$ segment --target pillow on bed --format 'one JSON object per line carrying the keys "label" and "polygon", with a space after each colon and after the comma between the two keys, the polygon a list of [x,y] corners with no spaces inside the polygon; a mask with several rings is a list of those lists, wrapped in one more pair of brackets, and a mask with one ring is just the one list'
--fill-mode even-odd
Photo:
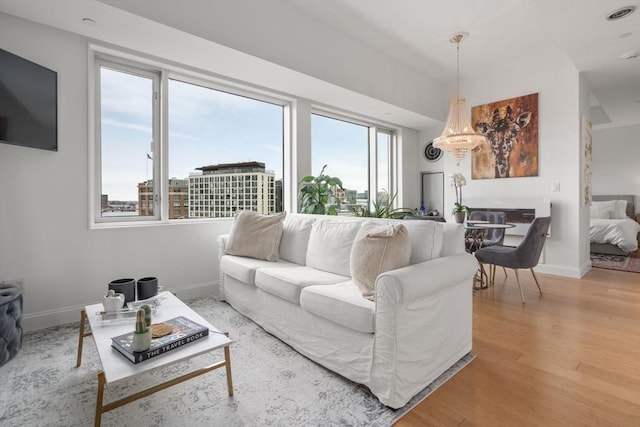
{"label": "pillow on bed", "polygon": [[597,219],[606,219],[617,218],[616,209],[617,211],[616,200],[612,200],[610,201],[592,201],[590,209],[590,217]]}
{"label": "pillow on bed", "polygon": [[611,219],[612,217],[613,212],[605,209],[592,207],[591,209],[590,207],[590,218],[595,219]]}
{"label": "pillow on bed", "polygon": [[623,219],[627,218],[626,211],[627,205],[627,201],[625,200],[615,200],[615,206],[616,208],[611,216],[611,219]]}

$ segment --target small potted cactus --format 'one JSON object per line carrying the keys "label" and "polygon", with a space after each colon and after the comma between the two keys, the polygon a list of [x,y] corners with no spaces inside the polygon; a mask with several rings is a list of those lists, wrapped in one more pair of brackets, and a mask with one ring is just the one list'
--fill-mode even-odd
{"label": "small potted cactus", "polygon": [[133,342],[132,344],[134,352],[140,352],[149,349],[151,343],[150,316],[150,307],[147,311],[143,306],[136,311],[136,328],[133,335]]}

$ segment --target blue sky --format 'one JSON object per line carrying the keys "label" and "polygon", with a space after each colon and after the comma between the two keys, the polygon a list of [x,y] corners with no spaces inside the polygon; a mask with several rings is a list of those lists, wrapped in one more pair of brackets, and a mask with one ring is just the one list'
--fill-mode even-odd
{"label": "blue sky", "polygon": [[[283,107],[174,80],[169,80],[169,177],[184,178],[196,172],[195,168],[211,164],[256,161],[264,162],[267,169],[275,172],[277,180],[283,175]],[[137,184],[152,177],[152,163],[146,156],[151,153],[152,127],[152,84],[149,78],[102,69],[102,194],[108,194],[110,200],[137,200]],[[367,127],[314,115],[312,121],[312,172],[315,176],[327,164],[326,174],[341,178],[346,187],[361,192],[367,188]]]}

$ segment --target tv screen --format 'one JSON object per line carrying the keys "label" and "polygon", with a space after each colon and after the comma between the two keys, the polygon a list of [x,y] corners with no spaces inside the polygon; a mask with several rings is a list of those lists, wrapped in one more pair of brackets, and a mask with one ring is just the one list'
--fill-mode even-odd
{"label": "tv screen", "polygon": [[57,151],[57,73],[0,48],[0,142],[29,147]]}

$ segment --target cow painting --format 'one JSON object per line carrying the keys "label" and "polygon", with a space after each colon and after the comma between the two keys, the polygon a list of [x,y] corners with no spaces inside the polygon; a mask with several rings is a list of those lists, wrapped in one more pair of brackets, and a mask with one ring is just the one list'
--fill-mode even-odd
{"label": "cow painting", "polygon": [[538,143],[537,138],[537,93],[517,98],[497,102],[472,108],[472,121],[477,132],[486,135],[489,144],[483,144],[472,151],[472,179],[493,178],[503,178],[529,176],[537,176]]}

